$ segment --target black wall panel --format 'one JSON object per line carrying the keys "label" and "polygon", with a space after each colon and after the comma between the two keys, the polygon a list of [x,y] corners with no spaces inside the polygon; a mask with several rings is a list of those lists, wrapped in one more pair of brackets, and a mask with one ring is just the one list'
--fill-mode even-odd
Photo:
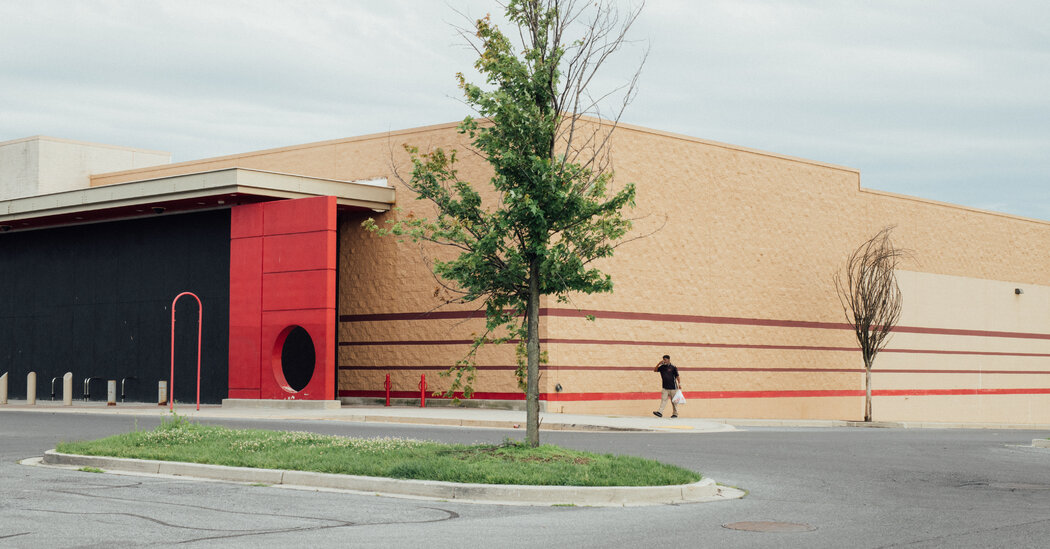
{"label": "black wall panel", "polygon": [[[168,380],[171,365],[170,320],[172,299],[183,291],[193,291],[204,303],[201,373],[201,402],[217,403],[228,394],[229,210],[202,212],[25,232],[0,233],[0,373],[8,372],[10,398],[21,399],[26,397],[26,373],[37,372],[37,399],[50,399],[50,380],[70,371],[74,374],[74,400],[80,399],[86,376],[118,380],[132,375],[138,379],[127,383],[128,401],[156,402],[158,380]],[[181,298],[176,306],[175,401],[189,404],[196,400],[196,344],[198,307],[192,297]],[[105,380],[91,383],[91,400],[106,400]],[[61,378],[56,384],[56,400],[61,400]]]}

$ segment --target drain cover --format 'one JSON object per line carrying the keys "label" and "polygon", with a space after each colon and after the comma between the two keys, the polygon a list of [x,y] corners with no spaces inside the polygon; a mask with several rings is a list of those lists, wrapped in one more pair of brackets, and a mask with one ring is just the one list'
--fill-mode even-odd
{"label": "drain cover", "polygon": [[802,523],[779,522],[773,521],[745,521],[723,524],[723,528],[746,531],[782,533],[797,532],[804,532],[816,530],[814,526]]}

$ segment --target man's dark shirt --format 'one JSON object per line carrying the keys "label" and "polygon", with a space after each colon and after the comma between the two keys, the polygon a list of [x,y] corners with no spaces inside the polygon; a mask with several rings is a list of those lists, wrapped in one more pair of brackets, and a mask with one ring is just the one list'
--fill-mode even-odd
{"label": "man's dark shirt", "polygon": [[661,376],[663,389],[668,389],[672,390],[677,388],[675,380],[678,376],[678,369],[672,364],[661,364],[657,370]]}

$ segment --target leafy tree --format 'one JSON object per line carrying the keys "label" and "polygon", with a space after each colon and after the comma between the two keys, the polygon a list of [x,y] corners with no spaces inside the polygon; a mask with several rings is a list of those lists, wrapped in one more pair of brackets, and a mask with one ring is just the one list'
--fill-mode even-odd
{"label": "leafy tree", "polygon": [[[480,117],[466,117],[458,130],[469,137],[474,151],[488,162],[494,174],[489,183],[497,198],[486,201],[474,185],[459,178],[456,150],[423,150],[405,145],[411,159],[412,175],[398,178],[421,199],[436,205],[436,217],[430,219],[407,215],[382,229],[369,219],[365,226],[378,233],[406,236],[416,241],[448,245],[459,254],[451,259],[433,259],[432,270],[459,294],[452,302],[484,302],[486,332],[476,336],[468,355],[449,371],[453,379],[448,395],[461,388],[469,399],[474,379],[474,358],[481,345],[518,340],[519,384],[524,376],[526,399],[526,442],[539,445],[539,364],[544,359],[539,340],[539,304],[544,294],[565,302],[571,293],[612,292],[612,278],[591,265],[596,260],[610,256],[632,226],[622,211],[634,205],[634,184],[610,191],[609,135],[633,95],[637,74],[620,90],[624,97],[612,121],[583,116],[597,115],[603,96],[595,100],[585,91],[602,65],[621,46],[638,10],[621,19],[608,5],[554,0],[510,0],[505,7],[506,20],[517,27],[521,50],[487,17],[476,21],[470,42],[479,55],[474,67],[485,77],[485,85],[472,84],[461,73],[456,75],[467,102]],[[581,29],[580,37],[569,39],[568,33]]]}

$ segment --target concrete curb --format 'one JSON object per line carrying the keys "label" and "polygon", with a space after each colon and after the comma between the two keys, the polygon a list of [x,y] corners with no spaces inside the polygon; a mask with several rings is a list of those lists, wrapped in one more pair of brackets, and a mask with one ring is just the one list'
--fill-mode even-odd
{"label": "concrete curb", "polygon": [[41,464],[53,466],[94,467],[109,471],[133,474],[156,474],[245,483],[258,483],[296,488],[331,489],[399,497],[407,497],[479,503],[522,505],[634,506],[710,502],[743,497],[744,492],[733,488],[719,486],[710,478],[688,485],[607,487],[494,485],[412,480],[282,470],[235,467],[203,464],[64,454],[49,449],[41,460]]}
{"label": "concrete curb", "polygon": [[1050,439],[1033,439],[1032,446],[1035,447],[1046,448],[1050,448]]}

